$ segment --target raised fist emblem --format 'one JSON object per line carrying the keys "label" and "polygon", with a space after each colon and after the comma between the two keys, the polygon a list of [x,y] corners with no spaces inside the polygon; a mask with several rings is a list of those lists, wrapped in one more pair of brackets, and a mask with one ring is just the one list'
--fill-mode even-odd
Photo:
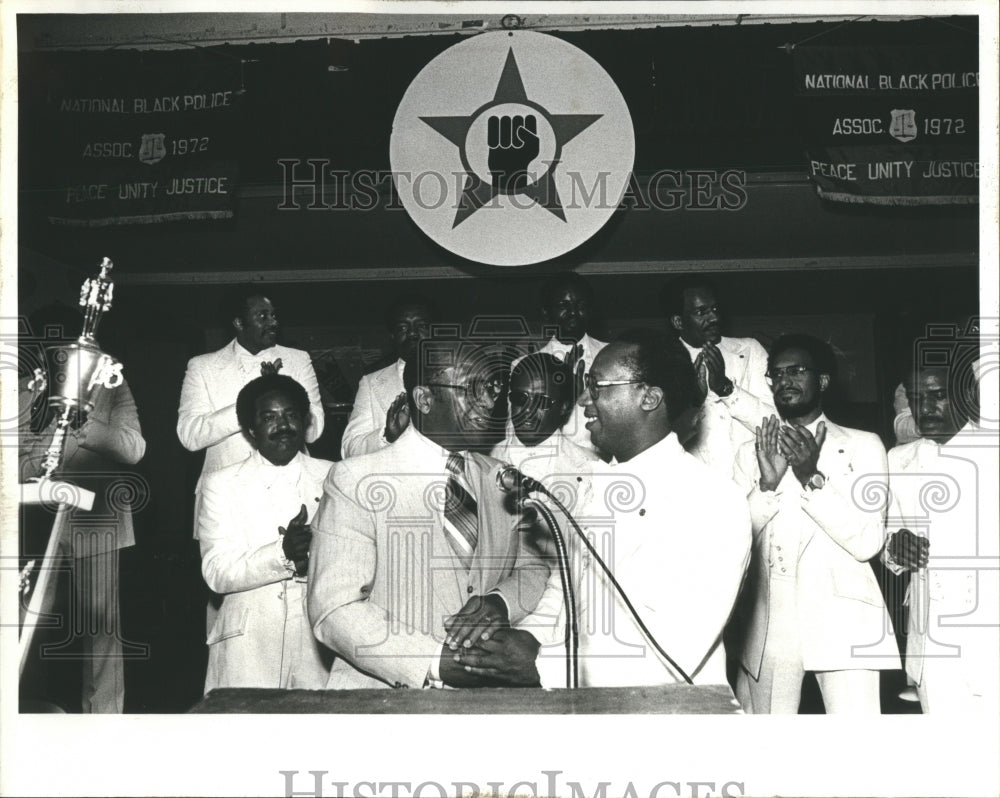
{"label": "raised fist emblem", "polygon": [[493,187],[503,193],[511,194],[522,190],[529,182],[527,170],[530,164],[539,154],[539,139],[537,133],[537,122],[534,113],[525,116],[515,115],[489,116],[487,122],[488,165],[491,175]]}

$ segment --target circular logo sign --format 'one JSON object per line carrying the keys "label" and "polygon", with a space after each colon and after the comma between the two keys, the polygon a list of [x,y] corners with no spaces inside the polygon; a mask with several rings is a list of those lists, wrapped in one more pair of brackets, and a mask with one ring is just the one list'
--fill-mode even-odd
{"label": "circular logo sign", "polygon": [[575,248],[599,230],[616,209],[628,185],[634,158],[634,133],[628,108],[617,86],[599,64],[581,50],[557,38],[533,32],[479,34],[448,49],[426,65],[409,86],[397,110],[389,147],[395,187],[407,212],[424,233],[451,252],[480,263],[510,266],[543,262]]}

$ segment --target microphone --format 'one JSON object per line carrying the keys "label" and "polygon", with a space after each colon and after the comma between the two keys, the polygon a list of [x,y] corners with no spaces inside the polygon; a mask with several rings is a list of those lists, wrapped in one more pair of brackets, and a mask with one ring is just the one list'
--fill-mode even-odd
{"label": "microphone", "polygon": [[504,493],[508,493],[518,490],[525,493],[536,492],[541,492],[548,495],[548,491],[536,480],[522,473],[511,465],[505,465],[498,472],[496,476],[497,487]]}

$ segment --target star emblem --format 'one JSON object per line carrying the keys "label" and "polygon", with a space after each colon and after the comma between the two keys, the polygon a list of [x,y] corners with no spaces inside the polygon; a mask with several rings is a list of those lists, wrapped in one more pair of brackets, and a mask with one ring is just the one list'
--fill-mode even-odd
{"label": "star emblem", "polygon": [[[509,196],[522,195],[544,208],[562,221],[566,219],[554,180],[554,174],[565,146],[604,114],[555,114],[528,98],[514,54],[510,48],[492,99],[467,116],[420,116],[421,120],[458,148],[465,174],[463,191],[453,223],[452,230],[500,194]],[[488,153],[488,170],[472,168],[470,156],[470,130],[487,141],[476,143]],[[540,155],[539,140],[546,141],[546,157],[542,158],[543,171],[539,176],[528,172],[528,165]],[[488,171],[490,178],[489,182],[482,176]]]}

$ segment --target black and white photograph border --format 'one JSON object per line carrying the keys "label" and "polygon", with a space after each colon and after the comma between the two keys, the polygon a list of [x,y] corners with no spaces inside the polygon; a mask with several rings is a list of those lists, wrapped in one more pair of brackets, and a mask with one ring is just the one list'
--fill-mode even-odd
{"label": "black and white photograph border", "polygon": [[[6,567],[0,585],[0,795],[94,795],[459,796],[637,796],[828,796],[877,795],[972,796],[1000,794],[1000,718],[887,715],[861,721],[840,716],[550,715],[393,715],[23,714],[18,711],[18,583]],[[945,1],[705,2],[359,2],[349,0],[334,11],[367,14],[438,14],[471,19],[486,15],[692,15],[692,19],[735,14],[865,16],[979,15],[979,129],[980,161],[979,310],[992,329],[981,331],[997,342],[998,270],[998,9],[990,0]],[[18,111],[19,105],[17,15],[46,13],[332,13],[331,4],[298,2],[291,7],[267,1],[234,5],[212,1],[142,3],[9,0],[0,5],[0,93],[0,343],[18,339]],[[1,563],[18,561],[18,465],[10,447],[0,447]],[[0,368],[0,419],[16,418],[17,380]],[[995,374],[980,385],[983,418],[997,420],[1000,403]],[[88,273],[104,251],[79,254]]]}

